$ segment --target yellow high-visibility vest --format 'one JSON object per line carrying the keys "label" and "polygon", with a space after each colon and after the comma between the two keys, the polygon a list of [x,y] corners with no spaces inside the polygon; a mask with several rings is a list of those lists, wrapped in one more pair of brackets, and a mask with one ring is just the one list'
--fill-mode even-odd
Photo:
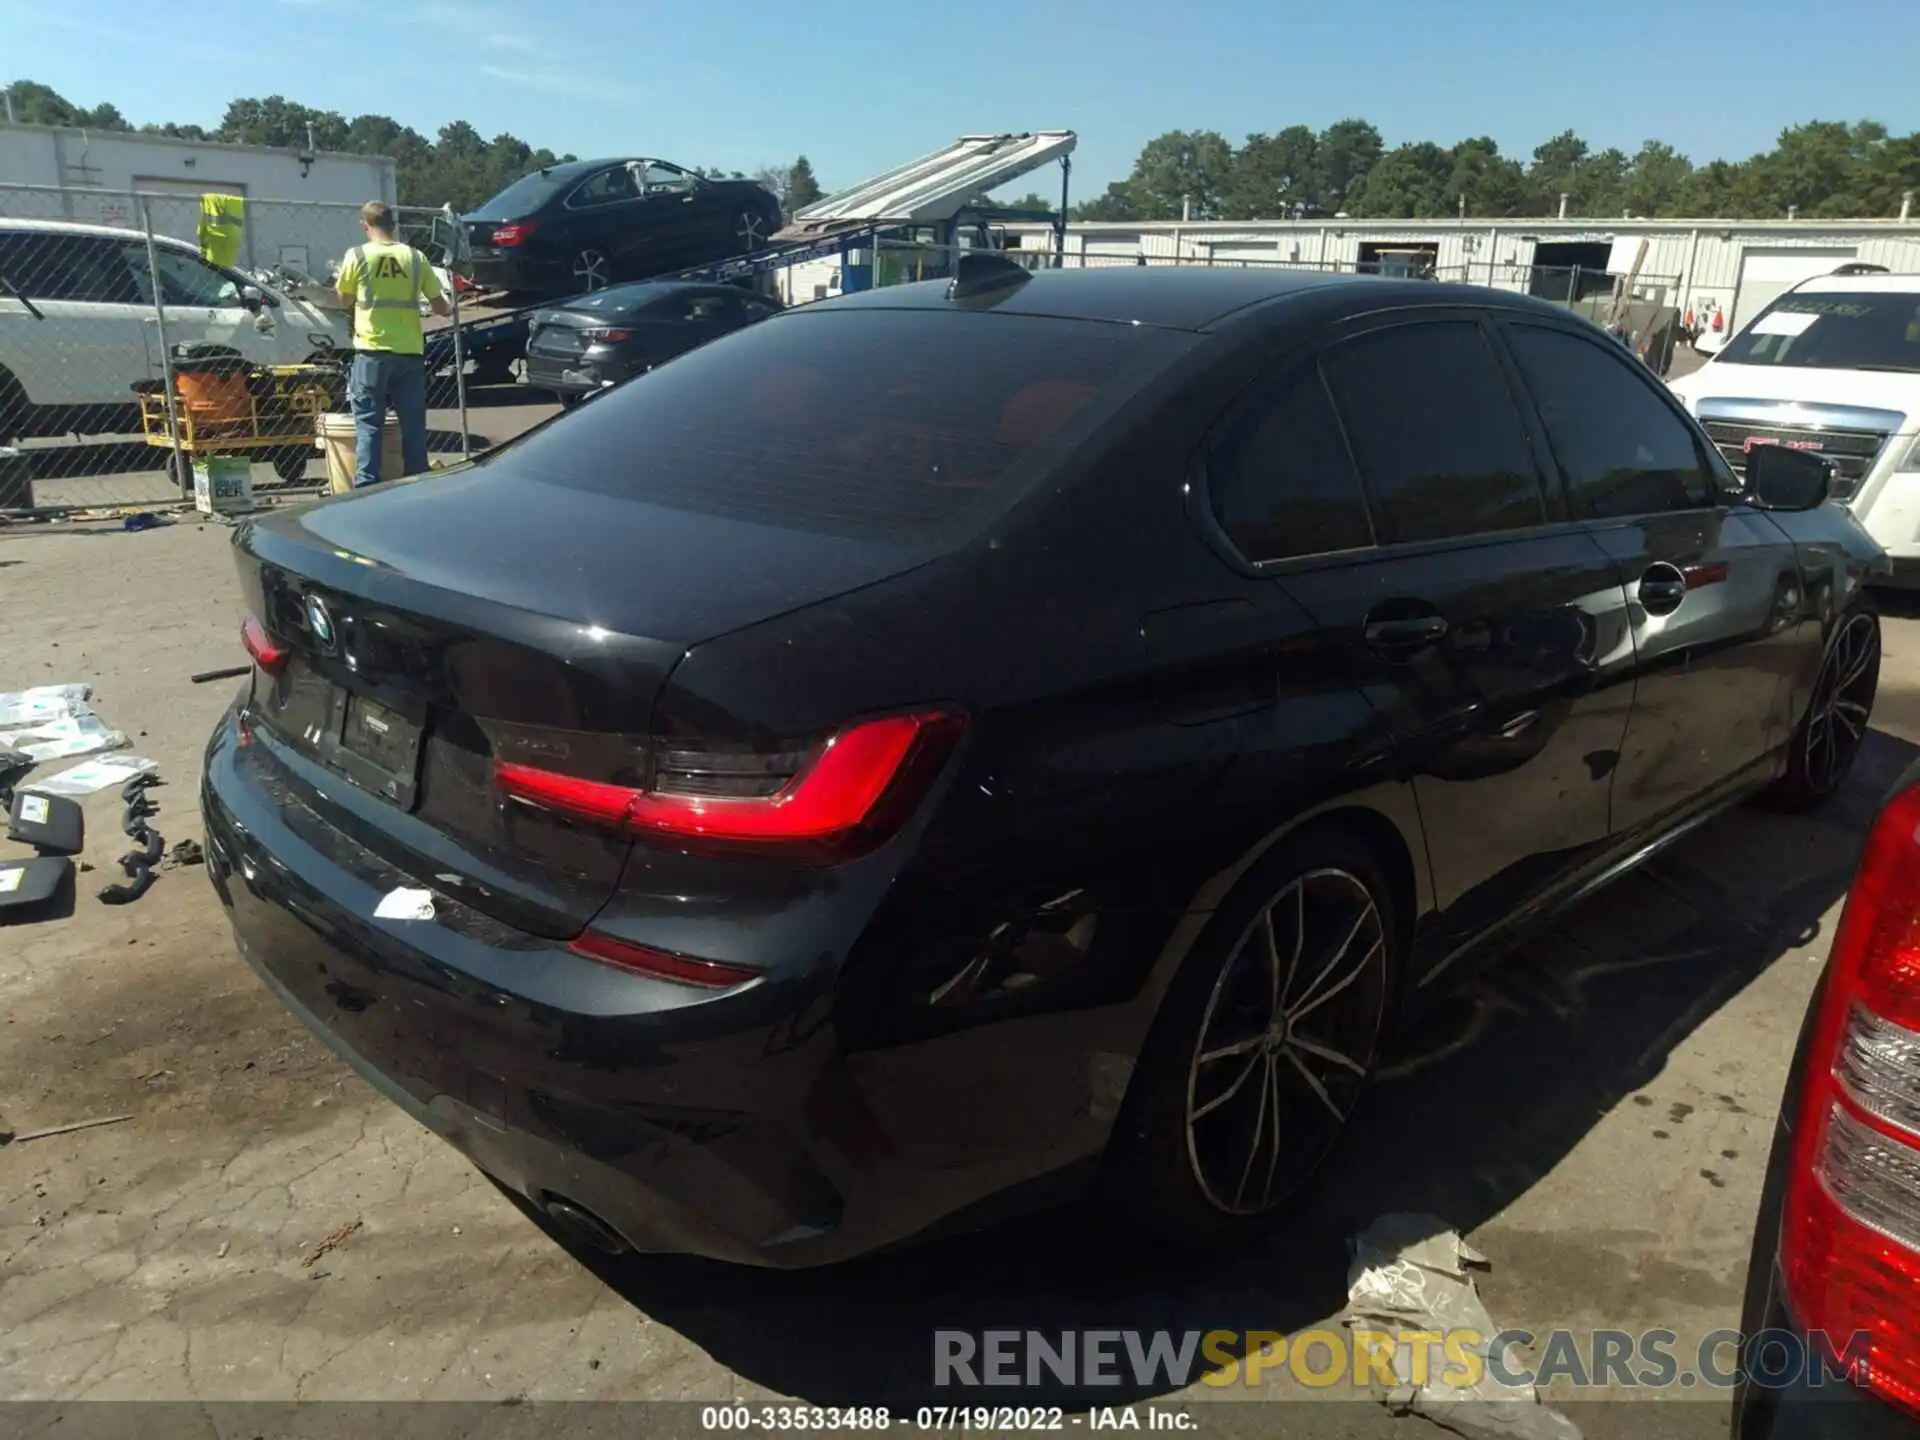
{"label": "yellow high-visibility vest", "polygon": [[421,298],[434,299],[442,293],[441,285],[425,256],[411,246],[399,243],[371,242],[348,251],[336,283],[341,292],[354,295],[354,336],[356,349],[401,354],[423,354],[424,347],[420,311]]}
{"label": "yellow high-visibility vest", "polygon": [[245,200],[243,196],[209,193],[201,196],[201,217],[196,231],[202,257],[211,264],[232,267],[239,263],[245,215]]}

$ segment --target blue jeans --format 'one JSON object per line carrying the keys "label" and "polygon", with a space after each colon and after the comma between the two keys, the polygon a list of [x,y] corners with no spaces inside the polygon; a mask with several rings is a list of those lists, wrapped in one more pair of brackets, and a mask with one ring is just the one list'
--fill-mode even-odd
{"label": "blue jeans", "polygon": [[349,401],[356,423],[356,488],[399,477],[382,477],[379,473],[383,422],[390,405],[398,419],[405,475],[421,474],[428,469],[425,372],[423,356],[365,351],[355,354],[350,372]]}

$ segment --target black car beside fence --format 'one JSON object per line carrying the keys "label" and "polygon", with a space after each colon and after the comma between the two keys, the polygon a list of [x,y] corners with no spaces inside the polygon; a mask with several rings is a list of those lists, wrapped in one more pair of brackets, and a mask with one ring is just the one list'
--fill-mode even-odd
{"label": "black car beside fence", "polygon": [[777,199],[754,181],[710,180],[660,159],[635,158],[576,162],[548,167],[521,178],[464,218],[476,283],[508,291],[561,296],[602,289],[617,281],[662,275],[757,249],[783,223]]}
{"label": "black car beside fence", "polygon": [[558,307],[537,312],[532,319],[527,348],[527,382],[552,391],[566,404],[649,369],[721,336],[779,312],[779,301],[728,285],[640,281],[585,295]]}

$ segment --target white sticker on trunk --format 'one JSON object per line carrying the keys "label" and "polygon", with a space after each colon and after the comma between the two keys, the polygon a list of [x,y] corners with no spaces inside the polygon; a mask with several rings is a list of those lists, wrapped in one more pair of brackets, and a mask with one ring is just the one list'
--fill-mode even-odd
{"label": "white sticker on trunk", "polygon": [[1806,332],[1821,316],[1815,313],[1779,311],[1761,317],[1753,326],[1751,333],[1758,335],[1776,335],[1796,337]]}
{"label": "white sticker on trunk", "polygon": [[44,824],[48,819],[50,808],[48,799],[42,795],[29,794],[21,796],[19,820],[24,824]]}
{"label": "white sticker on trunk", "polygon": [[24,868],[17,867],[13,868],[0,869],[0,894],[8,893],[17,890],[21,885],[25,872]]}
{"label": "white sticker on trunk", "polygon": [[376,918],[431,921],[436,917],[432,892],[424,889],[402,887],[387,893],[377,905],[374,914]]}

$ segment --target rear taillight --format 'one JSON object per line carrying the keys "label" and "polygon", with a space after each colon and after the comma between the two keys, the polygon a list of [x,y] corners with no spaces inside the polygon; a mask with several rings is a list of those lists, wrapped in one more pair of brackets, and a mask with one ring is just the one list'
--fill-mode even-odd
{"label": "rear taillight", "polygon": [[616,328],[590,328],[583,331],[584,338],[590,342],[621,342],[630,339],[632,334],[631,330]]}
{"label": "rear taillight", "polygon": [[845,842],[858,835],[876,839],[891,830],[920,799],[947,759],[965,726],[960,716],[949,711],[928,711],[857,722],[808,748],[776,752],[713,749],[675,739],[652,744],[645,785],[585,777],[570,752],[535,758],[522,732],[505,730],[496,738],[495,781],[501,792],[516,801],[636,835],[663,835],[754,844]]}
{"label": "rear taillight", "polygon": [[274,641],[257,618],[249,614],[245,619],[241,628],[241,638],[244,647],[257,665],[269,673],[278,673],[288,657],[288,650]]}
{"label": "rear taillight", "polygon": [[658,979],[708,989],[727,989],[743,984],[758,977],[759,972],[743,967],[685,956],[622,940],[590,930],[569,944],[569,948],[576,953],[620,969]]}
{"label": "rear taillight", "polygon": [[[1833,945],[1822,1001],[1809,1042],[1781,1235],[1781,1263],[1790,1305],[1802,1327],[1821,1336],[1830,1354],[1848,1357],[1857,1381],[1890,1401],[1920,1412],[1920,790],[1919,786],[1903,791],[1882,811],[1869,839]],[[1864,1356],[1852,1343],[1856,1334],[1867,1337]]]}
{"label": "rear taillight", "polygon": [[505,224],[495,228],[491,235],[491,242],[498,247],[513,247],[525,243],[534,234],[538,227],[537,222],[527,221]]}

